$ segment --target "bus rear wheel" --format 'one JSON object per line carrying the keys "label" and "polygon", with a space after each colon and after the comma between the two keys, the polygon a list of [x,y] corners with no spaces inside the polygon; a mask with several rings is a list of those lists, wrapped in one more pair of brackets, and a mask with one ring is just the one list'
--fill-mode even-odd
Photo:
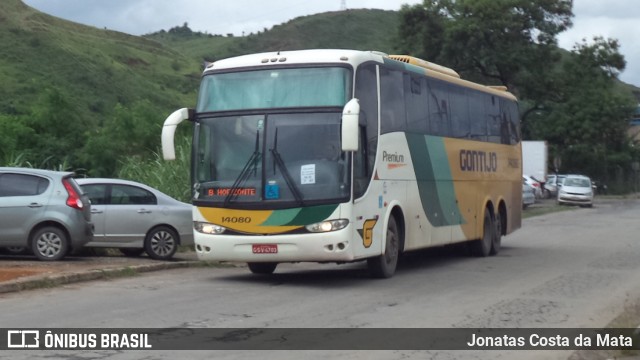
{"label": "bus rear wheel", "polygon": [[474,256],[480,257],[484,257],[489,256],[493,247],[495,228],[492,216],[488,209],[485,209],[484,217],[483,230],[483,234],[481,238],[473,241],[470,245],[471,251]]}
{"label": "bus rear wheel", "polygon": [[251,272],[255,274],[272,274],[275,270],[278,264],[278,263],[265,262],[263,263],[249,262],[247,264]]}
{"label": "bus rear wheel", "polygon": [[386,237],[386,245],[384,254],[373,258],[368,259],[368,267],[372,276],[376,278],[389,278],[394,275],[396,269],[399,256],[400,242],[400,238],[398,228],[394,217],[392,215],[389,220]]}
{"label": "bus rear wheel", "polygon": [[502,227],[503,225],[502,221],[502,217],[499,210],[495,215],[494,224],[494,234],[491,248],[490,255],[495,255],[499,253],[501,247],[502,235]]}

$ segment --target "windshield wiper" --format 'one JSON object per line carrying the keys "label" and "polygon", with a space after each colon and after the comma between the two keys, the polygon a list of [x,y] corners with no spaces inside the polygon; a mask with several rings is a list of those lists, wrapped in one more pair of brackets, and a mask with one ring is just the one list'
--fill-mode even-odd
{"label": "windshield wiper", "polygon": [[281,156],[277,150],[278,131],[277,127],[275,131],[274,147],[270,151],[272,152],[274,160],[274,173],[275,171],[275,165],[277,165],[281,172],[284,178],[287,185],[293,194],[300,207],[304,205],[303,197],[296,185],[283,161]]}
{"label": "windshield wiper", "polygon": [[240,187],[250,176],[253,170],[254,177],[257,171],[257,167],[261,159],[261,153],[259,150],[259,130],[256,130],[256,136],[255,147],[254,151],[249,158],[246,163],[239,175],[234,182],[229,192],[225,198],[224,203],[224,207],[228,206],[230,202],[238,197],[237,191]]}

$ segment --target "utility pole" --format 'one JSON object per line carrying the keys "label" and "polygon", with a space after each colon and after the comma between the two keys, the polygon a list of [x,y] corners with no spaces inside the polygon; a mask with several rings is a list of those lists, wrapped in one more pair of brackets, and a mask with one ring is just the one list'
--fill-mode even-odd
{"label": "utility pole", "polygon": [[343,11],[347,10],[347,7],[346,0],[341,0],[341,11]]}

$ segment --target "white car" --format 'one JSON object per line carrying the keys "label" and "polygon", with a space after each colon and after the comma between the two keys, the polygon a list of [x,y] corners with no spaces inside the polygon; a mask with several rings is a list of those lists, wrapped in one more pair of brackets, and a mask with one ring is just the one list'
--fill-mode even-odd
{"label": "white car", "polygon": [[590,178],[582,175],[567,175],[558,191],[557,202],[559,205],[566,204],[578,205],[588,207],[592,207],[593,203],[593,197],[594,197],[592,185]]}
{"label": "white car", "polygon": [[93,178],[75,179],[84,192],[91,200],[91,217],[95,227],[93,240],[84,246],[89,247],[96,247],[119,248],[121,252],[128,256],[137,256],[145,252],[153,259],[162,260],[170,259],[176,251],[179,245],[193,245],[192,205],[174,199],[167,195],[149,186],[132,181],[116,179]]}

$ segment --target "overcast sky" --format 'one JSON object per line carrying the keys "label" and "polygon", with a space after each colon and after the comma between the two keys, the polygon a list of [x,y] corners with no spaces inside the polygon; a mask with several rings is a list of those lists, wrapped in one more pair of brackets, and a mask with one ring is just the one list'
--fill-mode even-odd
{"label": "overcast sky", "polygon": [[[340,10],[345,3],[348,8],[372,8],[398,10],[402,4],[420,4],[422,0],[324,0],[320,1],[298,0],[235,0],[231,1],[213,0],[22,0],[27,4],[43,12],[79,23],[115,30],[135,35],[141,35],[181,25],[187,22],[192,30],[218,34],[232,33],[238,35],[261,31],[299,16],[331,11]],[[596,35],[618,39],[621,45],[621,52],[627,60],[627,68],[619,77],[624,81],[640,87],[640,3],[636,0],[574,0],[574,27],[558,37],[560,46],[569,50],[584,38],[590,40]]]}

